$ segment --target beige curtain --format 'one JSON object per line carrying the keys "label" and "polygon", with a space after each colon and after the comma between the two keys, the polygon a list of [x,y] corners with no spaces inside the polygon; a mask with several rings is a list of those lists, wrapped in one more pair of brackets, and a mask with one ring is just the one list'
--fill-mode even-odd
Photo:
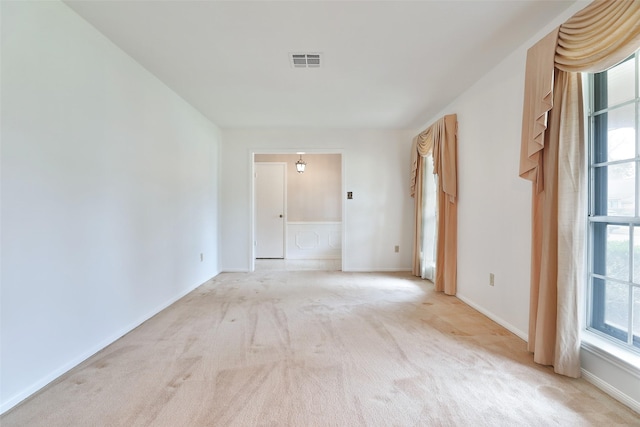
{"label": "beige curtain", "polygon": [[596,72],[605,70],[628,56],[640,47],[640,1],[626,0],[599,0],[590,4],[544,38],[529,50],[527,57],[520,165],[520,176],[533,182],[532,217],[531,293],[528,349],[533,352],[536,363],[554,366],[557,373],[573,377],[580,376],[579,348],[581,285],[584,276],[583,255],[584,251],[585,179],[582,88],[579,72]]}
{"label": "beige curtain", "polygon": [[436,254],[436,276],[434,281],[435,289],[449,295],[455,295],[457,283],[457,115],[446,115],[417,136],[414,140],[412,151],[411,186],[411,196],[415,198],[415,229],[413,255],[413,274],[417,276],[421,275],[420,243],[422,239],[422,208],[424,163],[426,155],[433,154],[434,172],[437,176],[438,210]]}

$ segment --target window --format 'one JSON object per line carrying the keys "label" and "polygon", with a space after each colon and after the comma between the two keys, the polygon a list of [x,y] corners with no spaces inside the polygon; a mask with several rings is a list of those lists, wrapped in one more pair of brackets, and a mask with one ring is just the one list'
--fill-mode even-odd
{"label": "window", "polygon": [[640,92],[639,52],[607,71],[589,76],[590,93],[589,100],[589,214],[588,313],[587,326],[589,330],[605,336],[630,349],[640,352],[640,139],[638,130],[640,119]]}

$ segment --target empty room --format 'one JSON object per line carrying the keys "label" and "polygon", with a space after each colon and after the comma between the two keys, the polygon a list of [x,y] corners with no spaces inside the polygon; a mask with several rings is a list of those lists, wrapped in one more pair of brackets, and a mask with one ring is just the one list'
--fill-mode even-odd
{"label": "empty room", "polygon": [[388,0],[252,0],[70,0],[0,1],[0,426],[569,426],[640,426],[640,0]]}

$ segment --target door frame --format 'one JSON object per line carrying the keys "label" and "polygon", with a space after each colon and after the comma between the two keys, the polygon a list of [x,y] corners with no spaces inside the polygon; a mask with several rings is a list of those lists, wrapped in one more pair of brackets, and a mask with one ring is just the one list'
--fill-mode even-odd
{"label": "door frame", "polygon": [[[346,222],[346,185],[345,162],[345,155],[343,149],[324,149],[302,148],[294,148],[290,149],[250,149],[248,154],[250,166],[249,193],[250,207],[248,227],[250,231],[250,235],[249,268],[249,272],[254,272],[255,268],[256,238],[255,233],[256,229],[255,224],[255,211],[256,207],[255,198],[255,154],[296,154],[302,152],[306,155],[321,154],[339,154],[341,162],[341,199],[342,197],[341,210],[342,217],[341,226],[341,238],[342,242],[341,257],[341,270],[344,270],[346,249],[346,235],[347,231],[345,226]],[[287,233],[285,220],[285,238]],[[285,260],[286,258],[286,241],[285,243]]]}

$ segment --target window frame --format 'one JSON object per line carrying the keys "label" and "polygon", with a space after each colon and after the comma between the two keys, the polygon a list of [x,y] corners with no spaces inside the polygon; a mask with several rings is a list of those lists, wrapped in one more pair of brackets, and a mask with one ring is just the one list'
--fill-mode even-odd
{"label": "window frame", "polygon": [[[634,318],[634,292],[640,294],[640,283],[634,280],[634,231],[640,231],[640,50],[617,65],[630,61],[634,61],[634,98],[608,106],[607,80],[608,72],[588,74],[587,102],[588,144],[587,166],[588,170],[588,201],[587,224],[588,246],[586,280],[587,288],[585,329],[602,337],[631,352],[640,354],[640,331],[633,330]],[[628,106],[634,104],[635,152],[633,158],[619,160],[610,160],[607,155],[608,113]],[[635,168],[634,216],[611,215],[608,208],[608,167],[621,164],[633,164]],[[607,276],[606,268],[607,236],[609,226],[628,226],[628,272],[626,280]],[[627,332],[606,321],[605,314],[606,297],[605,288],[607,282],[621,284],[627,287]]]}

